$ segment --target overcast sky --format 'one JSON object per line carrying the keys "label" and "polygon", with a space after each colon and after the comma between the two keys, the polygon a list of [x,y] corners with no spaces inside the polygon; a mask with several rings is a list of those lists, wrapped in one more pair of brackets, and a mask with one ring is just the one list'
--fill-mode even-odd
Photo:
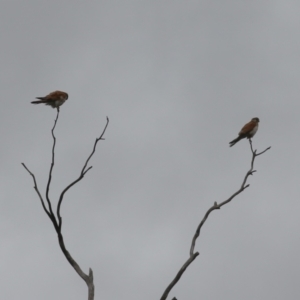
{"label": "overcast sky", "polygon": [[300,37],[300,1],[277,1],[211,1],[136,1],[56,1],[4,1],[0,2],[1,68],[0,78],[1,90],[0,132],[1,140],[0,260],[1,294],[2,299],[87,299],[87,288],[63,256],[52,224],[44,212],[33,187],[32,179],[21,165],[23,161],[36,176],[40,190],[44,194],[51,158],[52,137],[50,133],[57,111],[47,106],[30,104],[35,98],[56,90],[66,91],[70,98],[62,107],[55,133],[57,137],[56,159],[50,195],[54,206],[62,189],[77,177],[96,140],[105,126],[106,116],[110,117],[110,124],[91,161],[92,170],[66,194],[62,207],[63,233],[67,249],[86,273],[90,267],[94,270],[95,299],[124,300],[140,299],[149,300],[158,299],[188,257],[191,241],[197,226],[210,206],[227,198],[239,188],[250,165],[251,155],[248,142],[244,140],[229,149],[228,142],[235,138],[243,125],[254,117],[260,117],[260,127],[253,141],[254,147],[260,151],[271,145],[272,149],[255,160],[256,173],[249,179],[250,187],[222,209],[212,213],[203,228],[195,249],[199,255],[170,294],[169,299],[244,299],[300,299],[300,237],[299,141]]}

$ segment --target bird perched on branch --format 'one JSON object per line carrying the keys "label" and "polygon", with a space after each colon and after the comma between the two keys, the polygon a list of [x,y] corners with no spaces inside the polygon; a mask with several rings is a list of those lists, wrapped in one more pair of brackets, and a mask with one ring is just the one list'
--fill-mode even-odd
{"label": "bird perched on branch", "polygon": [[52,92],[44,97],[37,97],[35,98],[40,100],[38,101],[32,101],[31,103],[36,104],[45,103],[43,104],[49,105],[53,108],[57,108],[58,112],[59,110],[59,106],[61,106],[68,98],[68,94],[62,91],[56,91]]}
{"label": "bird perched on branch", "polygon": [[249,123],[245,124],[239,133],[237,138],[233,140],[229,143],[231,147],[237,143],[239,141],[244,138],[246,138],[251,139],[256,133],[258,129],[259,121],[260,121],[259,118],[255,117],[256,118],[252,118],[252,119]]}

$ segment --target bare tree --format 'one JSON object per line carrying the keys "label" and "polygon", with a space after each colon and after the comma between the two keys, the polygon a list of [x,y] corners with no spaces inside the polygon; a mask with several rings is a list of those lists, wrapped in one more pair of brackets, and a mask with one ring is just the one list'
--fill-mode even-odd
{"label": "bare tree", "polygon": [[57,115],[55,120],[54,125],[51,131],[53,139],[52,154],[52,160],[49,173],[45,196],[46,202],[40,192],[38,188],[35,176],[27,167],[23,162],[22,164],[23,166],[33,178],[34,188],[41,202],[43,208],[45,212],[50,219],[54,227],[57,234],[60,247],[63,253],[68,261],[75,270],[80,277],[84,280],[88,287],[88,300],[94,300],[94,293],[93,272],[91,268],[89,270],[89,274],[84,273],[80,267],[74,259],[66,248],[63,237],[62,232],[62,218],[60,212],[61,205],[65,194],[68,190],[78,182],[81,181],[86,174],[92,167],[87,165],[95,152],[97,144],[100,140],[104,140],[103,136],[104,136],[106,130],[109,122],[108,117],[106,120],[106,124],[99,138],[96,138],[92,151],[85,163],[77,179],[72,182],[61,192],[56,209],[56,215],[54,211],[53,212],[51,201],[49,195],[50,186],[52,177],[52,172],[54,167],[55,161],[55,154],[56,138],[54,132],[57,122],[59,115],[59,110],[57,110]]}
{"label": "bare tree", "polygon": [[[62,233],[62,218],[60,212],[61,205],[65,194],[73,185],[82,180],[85,175],[92,167],[92,166],[87,167],[89,162],[96,150],[97,143],[102,140],[108,126],[109,120],[107,117],[106,124],[100,136],[95,141],[92,152],[87,159],[77,179],[72,182],[61,192],[56,209],[56,215],[53,211],[51,201],[49,197],[49,192],[55,160],[55,153],[56,139],[54,132],[59,116],[59,110],[57,110],[57,115],[53,127],[51,131],[53,139],[52,154],[52,160],[49,173],[45,196],[46,202],[43,198],[38,188],[35,176],[27,167],[23,162],[23,166],[32,177],[34,184],[34,188],[41,202],[43,209],[50,219],[57,233],[60,247],[67,260],[75,270],[80,277],[84,280],[88,287],[88,300],[94,300],[94,293],[93,272],[91,268],[89,270],[89,274],[85,274],[66,248],[65,245]],[[252,157],[250,167],[245,176],[239,189],[227,199],[220,203],[214,202],[213,206],[208,209],[197,228],[192,240],[189,253],[189,257],[179,270],[175,277],[168,286],[159,300],[165,300],[174,286],[176,285],[185,271],[196,258],[199,254],[199,252],[195,252],[196,241],[204,224],[212,211],[219,209],[233,200],[238,195],[251,185],[247,183],[248,177],[257,171],[254,168],[254,162],[256,157],[268,151],[271,147],[266,148],[264,151],[257,153],[257,150],[253,150],[252,142],[250,138],[249,141]],[[175,297],[171,300],[177,300]]]}
{"label": "bare tree", "polygon": [[[199,252],[194,252],[197,238],[200,236],[200,231],[207,219],[211,212],[218,209],[232,201],[235,197],[241,193],[251,185],[247,183],[248,177],[253,174],[257,170],[254,170],[254,162],[256,157],[264,153],[272,147],[267,147],[264,151],[257,153],[257,150],[253,150],[252,143],[251,139],[249,139],[250,148],[252,153],[252,156],[250,168],[247,172],[243,180],[240,188],[226,200],[220,203],[214,202],[213,206],[208,209],[199,225],[198,226],[192,240],[190,248],[189,257],[183,265],[178,272],[175,277],[168,286],[164,292],[160,300],[166,300],[170,292],[180,279],[182,275],[188,267],[196,258],[199,254]],[[175,297],[171,300],[177,300]]]}

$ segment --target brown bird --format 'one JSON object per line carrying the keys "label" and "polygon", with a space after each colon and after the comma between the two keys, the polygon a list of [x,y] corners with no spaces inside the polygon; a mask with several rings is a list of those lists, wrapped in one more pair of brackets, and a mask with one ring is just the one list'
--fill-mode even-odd
{"label": "brown bird", "polygon": [[61,106],[68,98],[68,94],[62,91],[56,91],[52,92],[44,97],[36,97],[36,99],[41,99],[38,101],[33,101],[30,103],[36,104],[45,103],[43,104],[49,105],[53,108],[57,108],[59,111],[59,106]]}
{"label": "brown bird", "polygon": [[246,138],[251,139],[256,133],[258,129],[259,118],[255,117],[256,118],[252,118],[252,119],[249,123],[245,124],[239,133],[237,138],[233,140],[229,143],[231,147],[237,143],[239,141],[244,138]]}

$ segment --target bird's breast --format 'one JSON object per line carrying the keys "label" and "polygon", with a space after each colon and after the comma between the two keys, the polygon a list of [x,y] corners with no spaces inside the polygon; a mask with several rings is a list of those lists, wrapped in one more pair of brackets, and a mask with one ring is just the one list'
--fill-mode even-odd
{"label": "bird's breast", "polygon": [[255,135],[258,129],[258,124],[249,132],[249,136],[252,137]]}

